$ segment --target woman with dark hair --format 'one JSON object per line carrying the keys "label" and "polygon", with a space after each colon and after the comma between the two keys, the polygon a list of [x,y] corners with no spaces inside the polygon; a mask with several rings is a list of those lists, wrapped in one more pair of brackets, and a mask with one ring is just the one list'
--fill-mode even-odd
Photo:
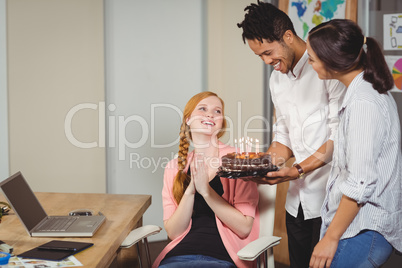
{"label": "woman with dark hair", "polygon": [[[259,197],[256,183],[218,177],[216,173],[220,164],[220,157],[235,150],[235,148],[225,145],[219,141],[226,127],[226,121],[224,117],[224,103],[215,93],[207,91],[193,96],[184,108],[180,134],[180,141],[178,158],[169,162],[165,169],[163,191],[162,189],[164,227],[171,241],[165,248],[154,262],[153,267],[252,267],[254,263],[240,260],[236,252],[259,236],[259,216],[257,206]],[[194,147],[193,151],[189,152],[190,139]]]}
{"label": "woman with dark hair", "polygon": [[327,192],[321,212],[322,218],[321,239],[314,249],[310,262],[310,267],[378,267],[384,264],[394,249],[402,252],[402,178],[401,135],[399,119],[395,102],[389,91],[393,86],[393,80],[381,50],[375,39],[364,36],[358,25],[351,21],[337,19],[322,24],[312,29],[308,36],[307,47],[309,62],[317,73],[320,79],[338,79],[348,88],[339,112],[339,121],[338,133],[334,143],[332,167],[327,185]]}

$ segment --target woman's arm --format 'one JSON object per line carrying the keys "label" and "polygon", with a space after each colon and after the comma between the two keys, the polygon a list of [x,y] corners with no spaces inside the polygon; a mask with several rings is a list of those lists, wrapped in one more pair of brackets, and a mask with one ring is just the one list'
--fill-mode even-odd
{"label": "woman's arm", "polygon": [[325,267],[330,267],[333,258],[337,249],[339,241],[343,234],[356,216],[359,212],[360,208],[356,201],[344,195],[343,195],[336,213],[327,231],[321,241],[315,246],[310,262],[310,268]]}
{"label": "woman's arm", "polygon": [[191,166],[191,172],[197,192],[202,195],[206,202],[209,206],[214,212],[217,217],[237,235],[241,238],[246,238],[250,234],[253,224],[254,218],[245,215],[241,212],[232,206],[212,189],[209,184],[209,179],[206,166],[204,161],[195,161]]}
{"label": "woman's arm", "polygon": [[191,181],[184,194],[177,208],[170,218],[164,221],[164,226],[169,238],[173,240],[182,234],[188,227],[192,216],[193,210],[195,190],[193,179]]}
{"label": "woman's arm", "polygon": [[202,194],[205,200],[210,207],[215,213],[218,218],[227,226],[238,236],[243,239],[247,237],[250,233],[253,225],[254,219],[253,217],[242,215],[244,214],[232,206],[212,189],[209,186],[209,190]]}

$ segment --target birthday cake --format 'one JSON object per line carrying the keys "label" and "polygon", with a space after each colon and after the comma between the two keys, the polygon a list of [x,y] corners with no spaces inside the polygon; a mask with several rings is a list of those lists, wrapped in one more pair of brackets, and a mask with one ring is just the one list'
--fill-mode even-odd
{"label": "birthday cake", "polygon": [[232,152],[222,157],[222,163],[218,170],[217,175],[221,177],[231,178],[248,177],[250,176],[255,177],[261,177],[265,176],[268,172],[273,171],[277,171],[278,167],[273,164],[271,160],[271,155],[266,153],[252,153],[254,152],[246,153],[241,153],[241,154]]}

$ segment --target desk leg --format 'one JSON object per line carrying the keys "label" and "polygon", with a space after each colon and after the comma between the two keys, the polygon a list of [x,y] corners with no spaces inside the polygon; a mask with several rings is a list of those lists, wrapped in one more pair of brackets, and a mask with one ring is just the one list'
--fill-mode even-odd
{"label": "desk leg", "polygon": [[[118,251],[116,259],[113,266],[111,267],[127,267],[138,268],[140,267],[139,262],[139,260],[137,252],[137,247],[135,244],[133,247],[129,248],[122,248]],[[142,226],[142,218],[141,218],[133,229]],[[142,245],[142,243],[138,243],[140,246],[140,252],[143,252]],[[144,256],[143,253],[142,256]]]}

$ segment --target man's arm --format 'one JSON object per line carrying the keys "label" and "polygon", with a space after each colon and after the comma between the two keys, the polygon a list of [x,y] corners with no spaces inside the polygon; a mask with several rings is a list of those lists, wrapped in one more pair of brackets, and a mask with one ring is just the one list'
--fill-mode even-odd
{"label": "man's arm", "polygon": [[[329,140],[320,147],[320,148],[309,157],[300,163],[298,163],[301,167],[304,173],[307,173],[312,171],[323,166],[328,163],[332,160],[333,146],[333,140]],[[299,178],[299,173],[297,167],[282,167],[279,171],[275,172],[269,172],[264,180],[266,184],[270,184],[272,185],[287,181],[294,180]]]}
{"label": "man's arm", "polygon": [[267,151],[267,153],[271,154],[271,157],[273,164],[277,166],[281,166],[285,164],[287,160],[289,160],[293,155],[293,153],[291,149],[284,145],[278,142],[274,141],[270,146]]}
{"label": "man's arm", "polygon": [[[328,100],[329,102],[328,107],[329,111],[328,118],[328,125],[330,132],[329,139],[314,153],[299,164],[305,174],[315,170],[331,162],[333,150],[333,140],[337,131],[339,121],[338,114],[339,108],[342,102],[345,89],[345,86],[337,80],[327,80],[326,85],[326,89],[328,93]],[[275,184],[299,178],[299,173],[297,167],[283,167],[279,172],[269,172],[267,175],[267,183],[271,184]]]}
{"label": "man's arm", "polygon": [[302,168],[305,173],[311,172],[312,171],[323,166],[332,161],[332,156],[334,147],[333,142],[332,140],[329,140],[321,146],[315,153],[300,163],[299,164]]}

